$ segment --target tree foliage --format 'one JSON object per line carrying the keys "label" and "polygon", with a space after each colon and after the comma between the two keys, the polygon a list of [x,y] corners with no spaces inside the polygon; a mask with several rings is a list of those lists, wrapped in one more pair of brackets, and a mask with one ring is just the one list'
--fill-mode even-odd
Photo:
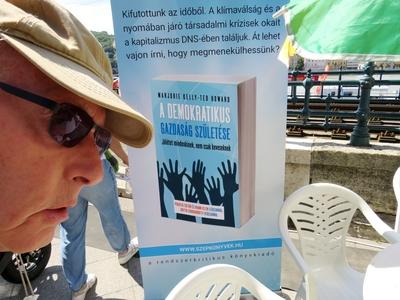
{"label": "tree foliage", "polygon": [[116,59],[116,55],[115,42],[114,35],[109,34],[105,31],[98,32],[94,31],[92,31],[93,35],[95,36],[102,46],[110,61],[112,69],[114,75],[118,75],[118,68]]}
{"label": "tree foliage", "polygon": [[295,66],[296,70],[304,70],[304,59],[303,57],[299,57],[297,61],[296,68]]}

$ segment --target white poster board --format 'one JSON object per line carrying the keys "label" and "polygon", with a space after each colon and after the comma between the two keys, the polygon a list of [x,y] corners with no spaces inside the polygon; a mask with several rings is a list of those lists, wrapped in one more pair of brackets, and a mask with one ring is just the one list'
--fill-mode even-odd
{"label": "white poster board", "polygon": [[[278,214],[283,200],[284,176],[287,69],[277,58],[285,34],[283,19],[273,19],[272,15],[285,1],[259,1],[217,0],[211,1],[111,0],[121,89],[124,99],[155,123],[155,137],[149,146],[143,149],[129,149],[130,167],[140,252],[145,299],[164,299],[171,289],[185,276],[199,267],[214,263],[234,264],[246,270],[274,291],[280,289],[281,240],[278,228]],[[237,187],[230,194],[234,208],[247,196],[238,192],[246,185],[248,191],[253,192],[253,211],[242,218],[238,209],[234,209],[234,222],[206,221],[200,211],[207,211],[209,217],[216,210],[215,218],[226,218],[228,204],[218,203],[210,194],[211,186],[216,187],[219,179],[219,198],[227,198],[228,189],[222,176],[230,173],[236,176],[233,186]],[[243,114],[255,125],[255,133],[247,129],[247,133],[255,139],[243,139],[244,133],[238,126],[240,110],[232,113],[245,98],[239,88],[232,88],[232,77],[254,79],[254,112]],[[253,161],[250,156],[254,156],[254,168],[240,174],[245,167],[238,160],[235,172],[233,161],[241,150],[229,152],[236,144],[239,148],[253,142],[255,153],[246,151],[246,165]],[[229,109],[229,122],[218,117],[214,118],[201,112],[228,110],[227,102],[235,104]],[[203,193],[191,188],[195,170],[203,174]],[[204,85],[203,78],[216,78],[217,85]],[[192,218],[178,217],[176,209],[183,208],[180,212],[191,214]],[[174,188],[170,189],[173,175],[181,180]],[[199,152],[200,145],[209,145],[214,150]],[[199,125],[209,132],[205,136],[196,131]],[[217,101],[217,108],[212,108],[211,99]],[[170,80],[170,83],[159,82],[160,78]],[[229,156],[222,159],[218,157],[222,153]],[[194,155],[184,163],[189,154]],[[159,186],[159,174],[163,179]],[[201,198],[209,199],[202,204]],[[201,160],[205,167],[197,163]]]}

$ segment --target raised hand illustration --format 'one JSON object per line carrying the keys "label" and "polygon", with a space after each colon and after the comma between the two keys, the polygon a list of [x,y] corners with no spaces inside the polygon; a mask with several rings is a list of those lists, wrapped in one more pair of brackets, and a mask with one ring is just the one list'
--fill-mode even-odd
{"label": "raised hand illustration", "polygon": [[239,185],[236,181],[237,165],[235,162],[232,169],[231,163],[228,159],[226,168],[224,162],[222,162],[222,169],[218,167],[218,171],[220,174],[222,179],[224,191],[223,199],[224,213],[225,221],[224,219],[223,225],[228,226],[234,227],[235,225],[234,217],[233,200],[233,194],[239,189]]}
{"label": "raised hand illustration", "polygon": [[205,180],[204,180],[206,168],[201,160],[198,160],[193,162],[192,167],[192,176],[189,176],[187,173],[186,176],[191,184],[195,189],[198,197],[199,203],[204,204],[210,204],[206,196],[205,191]]}
{"label": "raised hand illustration", "polygon": [[224,162],[220,163],[222,164],[222,171],[220,167],[218,167],[218,172],[220,173],[223,183],[224,193],[224,197],[232,197],[233,194],[239,189],[239,185],[236,181],[237,165],[235,162],[233,165],[233,171],[232,169],[230,160],[227,160],[227,169],[225,166]]}
{"label": "raised hand illustration", "polygon": [[198,201],[198,197],[195,188],[191,185],[189,189],[189,185],[186,184],[185,187],[185,200],[186,202],[197,203]]}
{"label": "raised hand illustration", "polygon": [[[193,186],[190,186],[190,189],[189,187],[186,183],[185,185],[185,202],[192,203],[197,203],[198,199],[197,200],[196,192]],[[196,217],[194,216],[183,214],[181,214],[177,213],[177,219],[189,221],[194,222],[196,222]]]}
{"label": "raised hand illustration", "polygon": [[159,193],[161,212],[161,216],[164,217],[168,217],[168,216],[164,200],[164,185],[165,181],[164,176],[164,172],[163,168],[160,168],[159,160],[158,162],[157,160],[157,167],[158,179]]}
{"label": "raised hand illustration", "polygon": [[163,163],[163,167],[165,171],[167,178],[164,182],[167,187],[171,192],[176,200],[183,200],[183,177],[186,171],[185,167],[182,172],[179,173],[178,168],[178,162],[176,159],[175,163],[175,167],[173,167],[172,161],[173,160],[169,159],[169,170],[165,163]]}
{"label": "raised hand illustration", "polygon": [[[167,178],[164,182],[165,184],[172,194],[175,200],[185,201],[183,194],[183,177],[186,171],[185,167],[182,172],[179,172],[178,160],[175,160],[174,167],[171,159],[169,159],[169,169],[164,162],[163,167],[165,171]],[[177,220],[178,219],[191,221],[195,221],[194,217],[178,213],[176,215]]]}
{"label": "raised hand illustration", "polygon": [[[223,197],[221,195],[221,190],[220,179],[218,178],[215,180],[214,176],[211,176],[211,182],[210,179],[205,180],[207,181],[206,187],[205,187],[208,193],[211,204],[215,206],[219,206],[223,205],[223,201],[224,201]],[[224,225],[225,221],[224,220],[220,220],[209,218],[202,218],[202,222],[203,224]]]}
{"label": "raised hand illustration", "polygon": [[207,181],[206,190],[207,190],[211,204],[217,206],[221,205],[223,203],[223,199],[221,195],[220,184],[220,180],[218,177],[216,181],[214,177],[215,176],[211,176],[211,182],[208,178]]}

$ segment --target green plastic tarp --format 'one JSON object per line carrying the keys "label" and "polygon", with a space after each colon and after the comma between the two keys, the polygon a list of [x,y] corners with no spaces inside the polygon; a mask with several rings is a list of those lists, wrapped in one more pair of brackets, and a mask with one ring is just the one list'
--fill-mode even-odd
{"label": "green plastic tarp", "polygon": [[367,61],[400,61],[400,0],[292,0],[279,11],[275,16],[284,15],[288,34],[292,41],[298,54],[309,59],[341,59]]}

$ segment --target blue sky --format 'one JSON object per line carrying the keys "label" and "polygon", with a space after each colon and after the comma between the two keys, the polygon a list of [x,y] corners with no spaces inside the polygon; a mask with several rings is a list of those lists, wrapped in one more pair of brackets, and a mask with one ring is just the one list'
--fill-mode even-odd
{"label": "blue sky", "polygon": [[96,31],[107,31],[109,34],[114,32],[113,28],[111,11],[110,0],[56,0],[76,16],[89,30]]}

